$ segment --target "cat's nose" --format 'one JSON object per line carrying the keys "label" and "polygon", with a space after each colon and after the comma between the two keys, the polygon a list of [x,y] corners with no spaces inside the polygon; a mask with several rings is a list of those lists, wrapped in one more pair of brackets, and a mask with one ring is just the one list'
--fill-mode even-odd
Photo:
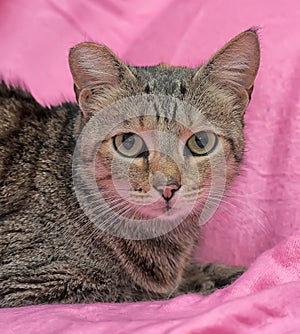
{"label": "cat's nose", "polygon": [[178,182],[174,181],[170,181],[172,182],[169,182],[165,185],[159,185],[155,186],[154,184],[154,187],[161,195],[166,201],[170,201],[173,196],[174,196],[175,192],[179,190],[181,186]]}

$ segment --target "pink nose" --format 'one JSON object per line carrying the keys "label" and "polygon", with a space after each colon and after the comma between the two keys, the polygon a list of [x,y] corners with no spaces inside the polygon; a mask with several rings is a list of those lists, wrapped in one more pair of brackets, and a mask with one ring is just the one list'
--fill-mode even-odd
{"label": "pink nose", "polygon": [[154,188],[161,194],[161,196],[167,201],[169,201],[173,196],[176,191],[180,189],[181,186],[176,182],[177,183],[173,182],[166,185],[159,185]]}

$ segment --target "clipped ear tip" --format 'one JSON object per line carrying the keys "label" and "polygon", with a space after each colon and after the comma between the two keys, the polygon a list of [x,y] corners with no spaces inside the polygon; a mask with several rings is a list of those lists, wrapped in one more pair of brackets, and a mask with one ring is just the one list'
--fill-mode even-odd
{"label": "clipped ear tip", "polygon": [[89,88],[96,85],[104,86],[111,86],[117,84],[126,77],[133,79],[134,77],[127,66],[106,46],[91,42],[83,42],[72,47],[69,52],[69,67],[75,84],[78,89],[81,90],[85,88]]}
{"label": "clipped ear tip", "polygon": [[89,52],[93,50],[97,50],[98,49],[100,45],[97,44],[92,42],[82,42],[72,47],[69,51],[69,61],[71,60],[75,60],[77,56],[78,57],[82,57],[87,52]]}
{"label": "clipped ear tip", "polygon": [[112,51],[105,45],[98,44],[94,42],[83,42],[81,43],[80,43],[71,48],[69,52],[69,59],[76,55],[76,54],[83,55],[86,53],[95,52],[101,52],[104,54],[112,54]]}
{"label": "clipped ear tip", "polygon": [[68,58],[69,64],[72,74],[78,67],[82,67],[83,63],[87,64],[86,65],[94,63],[94,66],[98,62],[105,62],[109,63],[116,62],[121,63],[120,59],[105,45],[98,44],[94,42],[83,42],[76,45],[69,50],[69,54]]}

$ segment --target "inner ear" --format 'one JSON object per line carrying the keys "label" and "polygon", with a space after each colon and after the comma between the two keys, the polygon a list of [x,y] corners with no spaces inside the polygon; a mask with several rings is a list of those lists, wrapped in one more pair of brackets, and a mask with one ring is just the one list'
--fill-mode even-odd
{"label": "inner ear", "polygon": [[84,90],[90,90],[90,93],[94,88],[101,87],[101,88],[118,85],[122,80],[127,79],[134,78],[134,76],[127,66],[106,46],[90,42],[85,42],[77,45],[70,50],[69,57],[69,64],[72,76],[73,76],[75,92],[78,100],[80,93]]}
{"label": "inner ear", "polygon": [[246,91],[249,97],[250,97],[256,75],[258,71],[260,60],[260,51],[259,42],[256,30],[250,29],[240,34],[231,40],[203,65],[196,73],[194,80],[195,81],[205,77],[211,82],[219,86],[227,87],[233,90],[238,94]]}

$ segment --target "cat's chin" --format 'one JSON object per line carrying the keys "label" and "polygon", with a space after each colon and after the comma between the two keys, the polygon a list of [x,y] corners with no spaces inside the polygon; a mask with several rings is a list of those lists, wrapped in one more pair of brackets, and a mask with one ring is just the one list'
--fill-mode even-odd
{"label": "cat's chin", "polygon": [[145,208],[141,210],[139,210],[141,214],[142,215],[147,219],[155,219],[166,220],[177,219],[181,217],[182,217],[182,212],[178,209],[167,206],[159,208]]}
{"label": "cat's chin", "polygon": [[182,220],[186,218],[190,212],[185,208],[163,204],[165,205],[156,206],[158,205],[143,206],[135,207],[135,210],[143,220],[151,220],[153,219],[163,221],[167,221]]}

